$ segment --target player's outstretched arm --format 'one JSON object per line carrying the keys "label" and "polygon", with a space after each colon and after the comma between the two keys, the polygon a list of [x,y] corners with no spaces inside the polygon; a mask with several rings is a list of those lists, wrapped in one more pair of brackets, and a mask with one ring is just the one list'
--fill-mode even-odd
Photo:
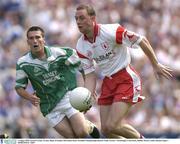
{"label": "player's outstretched arm", "polygon": [[168,67],[158,62],[157,58],[154,51],[149,42],[146,38],[143,38],[139,45],[140,45],[140,46],[146,55],[149,59],[153,67],[156,77],[159,78],[163,76],[164,77],[168,79],[172,77],[172,73],[171,75],[172,70]]}

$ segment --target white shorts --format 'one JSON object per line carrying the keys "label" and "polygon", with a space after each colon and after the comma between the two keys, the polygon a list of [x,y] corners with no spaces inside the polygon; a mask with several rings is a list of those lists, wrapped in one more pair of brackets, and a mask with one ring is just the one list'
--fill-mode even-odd
{"label": "white shorts", "polygon": [[58,123],[62,121],[62,120],[66,115],[69,118],[73,115],[79,112],[78,110],[74,109],[71,105],[69,101],[69,98],[70,92],[67,92],[65,95],[56,106],[50,113],[45,116],[47,119],[50,125],[50,126],[55,127]]}

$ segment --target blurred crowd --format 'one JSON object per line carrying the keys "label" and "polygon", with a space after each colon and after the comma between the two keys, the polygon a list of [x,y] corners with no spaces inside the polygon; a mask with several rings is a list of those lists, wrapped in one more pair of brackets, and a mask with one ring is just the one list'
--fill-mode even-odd
{"label": "blurred crowd", "polygon": [[[0,0],[0,133],[8,133],[10,137],[15,138],[61,138],[47,123],[38,109],[33,106],[27,101],[18,96],[14,89],[15,83],[15,72],[16,62],[18,58],[28,51],[26,40],[26,32],[27,28],[33,25],[38,25],[44,28],[46,32],[46,38],[48,45],[57,45],[75,48],[77,40],[80,35],[75,23],[74,14],[76,6],[81,3],[88,3],[95,7],[97,14],[97,19],[98,23],[119,23],[128,29],[134,31],[147,37],[156,53],[159,61],[173,69],[173,78],[170,80],[163,79],[157,80],[154,74],[150,62],[139,48],[130,50],[132,55],[132,64],[137,70],[142,78],[143,86],[143,95],[147,97],[143,102],[134,106],[125,120],[134,126],[147,137],[175,138],[180,137],[180,49],[180,19],[180,0],[108,0],[104,1],[100,0]],[[100,127],[98,106],[95,104],[85,115],[90,120]],[[98,83],[97,88],[98,95],[102,79],[102,77],[97,68]],[[79,76],[79,83],[81,86],[81,77]],[[27,90],[32,91],[31,85]]]}

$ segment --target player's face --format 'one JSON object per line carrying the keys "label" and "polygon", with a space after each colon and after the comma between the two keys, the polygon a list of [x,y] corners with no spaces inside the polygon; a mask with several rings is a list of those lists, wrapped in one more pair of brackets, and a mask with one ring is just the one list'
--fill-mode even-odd
{"label": "player's face", "polygon": [[80,10],[77,10],[75,16],[76,21],[78,28],[81,33],[86,34],[91,33],[93,30],[93,22],[92,17],[88,15],[87,11],[84,9]]}
{"label": "player's face", "polygon": [[42,37],[42,32],[40,31],[30,31],[28,34],[27,40],[28,44],[29,45],[32,52],[32,53],[36,53],[44,50],[45,42],[43,35]]}

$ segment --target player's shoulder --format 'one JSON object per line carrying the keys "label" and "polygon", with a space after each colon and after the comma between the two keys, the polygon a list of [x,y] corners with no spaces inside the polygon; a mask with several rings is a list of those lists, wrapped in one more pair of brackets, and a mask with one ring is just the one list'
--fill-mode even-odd
{"label": "player's shoulder", "polygon": [[108,29],[117,28],[122,25],[118,24],[120,23],[115,23],[113,24],[99,24],[100,29],[102,29],[103,30],[104,29]]}
{"label": "player's shoulder", "polygon": [[69,53],[71,53],[75,50],[73,48],[69,47],[53,46],[49,47],[49,48],[53,54],[58,55],[56,56],[61,56],[65,55]]}
{"label": "player's shoulder", "polygon": [[76,51],[80,52],[84,51],[84,47],[83,49],[84,45],[86,45],[85,41],[84,41],[83,37],[82,37],[78,39],[76,46]]}
{"label": "player's shoulder", "polygon": [[17,60],[17,64],[22,64],[20,63],[28,62],[31,58],[31,52],[29,52],[31,51],[27,52]]}
{"label": "player's shoulder", "polygon": [[72,50],[74,48],[69,47],[55,46],[48,46],[53,52],[53,50],[57,51],[61,51],[68,50]]}
{"label": "player's shoulder", "polygon": [[77,43],[82,43],[84,40],[84,35],[83,34],[78,38]]}
{"label": "player's shoulder", "polygon": [[119,28],[120,26],[121,28],[121,25],[117,23],[113,23],[115,24],[102,24],[98,27],[100,27],[100,32],[99,32],[101,37],[104,37],[108,39],[112,37],[116,36],[116,33]]}
{"label": "player's shoulder", "polygon": [[77,49],[81,49],[83,45],[84,41],[85,43],[84,36],[85,35],[81,35],[77,41],[76,48]]}

